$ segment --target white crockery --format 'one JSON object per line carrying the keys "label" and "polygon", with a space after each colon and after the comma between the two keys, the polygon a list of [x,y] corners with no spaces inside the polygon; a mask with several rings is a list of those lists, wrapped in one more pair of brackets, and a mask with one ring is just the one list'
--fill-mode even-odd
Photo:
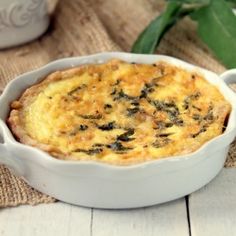
{"label": "white crockery", "polygon": [[[165,202],[182,197],[202,187],[214,178],[222,168],[226,158],[230,143],[232,142],[236,134],[236,96],[232,90],[228,87],[227,83],[236,82],[236,69],[225,72],[223,75],[219,76],[214,73],[171,57],[159,55],[143,55],[127,53],[111,52],[73,58],[67,58],[52,62],[39,69],[33,71],[20,76],[9,83],[0,98],[0,163],[6,164],[16,175],[20,176],[30,185],[40,191],[65,202],[84,206],[100,208],[131,208],[147,206]],[[164,61],[186,69],[190,71],[195,71],[202,74],[212,84],[217,86],[226,99],[231,103],[232,109],[225,132],[221,135],[204,144],[201,148],[194,152],[186,155],[166,158],[129,166],[117,166],[91,161],[65,161],[56,159],[52,157],[47,153],[35,148],[17,142],[14,138],[6,124],[6,119],[9,113],[9,105],[13,100],[17,99],[26,88],[38,82],[48,74],[56,70],[72,67],[83,64],[98,63],[102,63],[112,58],[118,58],[129,62],[133,62],[150,64],[159,61]]]}
{"label": "white crockery", "polygon": [[0,49],[9,47],[25,43],[34,39],[44,33],[47,28],[49,24],[49,16],[47,8],[46,0],[0,0]]}

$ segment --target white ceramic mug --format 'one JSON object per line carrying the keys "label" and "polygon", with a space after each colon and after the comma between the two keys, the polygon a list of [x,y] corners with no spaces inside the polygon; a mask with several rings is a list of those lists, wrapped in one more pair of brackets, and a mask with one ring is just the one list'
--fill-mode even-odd
{"label": "white ceramic mug", "polygon": [[49,22],[49,16],[48,14],[46,0],[0,0],[0,49],[9,47],[14,46],[25,43],[34,39],[44,33],[48,26]]}

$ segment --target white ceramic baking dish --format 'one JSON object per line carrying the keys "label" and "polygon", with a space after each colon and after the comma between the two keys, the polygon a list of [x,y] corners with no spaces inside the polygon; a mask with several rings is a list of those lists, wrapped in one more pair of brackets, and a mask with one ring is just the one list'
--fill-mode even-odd
{"label": "white ceramic baking dish", "polygon": [[[9,83],[0,98],[0,163],[6,164],[16,175],[20,176],[30,185],[40,191],[65,202],[71,203],[84,206],[100,208],[130,208],[147,206],[168,201],[182,197],[200,188],[213,179],[222,168],[226,158],[230,143],[233,141],[236,133],[236,96],[226,83],[236,82],[236,69],[227,72],[220,76],[214,73],[171,57],[156,55],[143,55],[113,52],[114,53],[102,53],[88,56],[62,59],[48,64],[41,68],[20,76]],[[14,138],[6,124],[6,119],[9,113],[9,106],[10,102],[18,98],[22,92],[28,87],[38,82],[50,72],[83,64],[92,63],[102,63],[112,58],[118,58],[128,62],[147,63],[147,64],[159,61],[165,61],[184,68],[191,71],[196,71],[204,75],[208,81],[218,87],[221,92],[232,105],[232,109],[225,132],[221,135],[204,144],[200,149],[188,155],[166,158],[129,166],[117,166],[89,161],[65,161],[56,159],[52,157],[47,153],[32,147],[17,142]]]}

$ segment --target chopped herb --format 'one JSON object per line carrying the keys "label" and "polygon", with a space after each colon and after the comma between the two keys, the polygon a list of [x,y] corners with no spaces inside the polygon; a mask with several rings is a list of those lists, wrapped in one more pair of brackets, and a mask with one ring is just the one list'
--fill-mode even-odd
{"label": "chopped herb", "polygon": [[155,102],[154,104],[157,110],[161,110],[166,112],[168,114],[169,118],[174,124],[182,126],[181,125],[183,124],[183,120],[177,116],[181,115],[180,114],[179,110],[178,108],[174,102],[167,102],[153,101]]}
{"label": "chopped herb", "polygon": [[163,111],[167,113],[169,117],[170,121],[176,125],[181,126],[182,126],[184,122],[183,121],[182,119],[178,117],[180,114],[179,110],[175,103],[173,102],[167,102],[155,100],[156,101],[151,101],[150,103],[155,106],[156,110],[159,111]]}
{"label": "chopped herb", "polygon": [[146,98],[148,93],[145,89],[143,89],[141,90],[140,99],[142,98]]}
{"label": "chopped herb", "polygon": [[139,106],[140,105],[138,101],[134,101],[130,103],[132,104],[131,105],[135,106]]}
{"label": "chopped herb", "polygon": [[175,124],[168,122],[166,123],[162,121],[157,121],[155,122],[157,126],[158,127],[156,128],[161,130],[167,128],[171,127]]}
{"label": "chopped herb", "polygon": [[117,81],[116,79],[116,82],[112,85],[114,86],[119,85],[121,81],[119,78]]}
{"label": "chopped herb", "polygon": [[135,114],[140,111],[139,107],[135,107],[133,108],[128,108],[127,111],[127,115],[130,116],[134,115]]}
{"label": "chopped herb", "polygon": [[207,125],[203,125],[200,130],[196,133],[191,135],[192,138],[195,138],[196,137],[202,133],[207,131]]}
{"label": "chopped herb", "polygon": [[196,100],[200,97],[201,93],[200,92],[196,92],[195,94],[190,95],[190,97],[192,100]]}
{"label": "chopped herb", "polygon": [[91,146],[93,147],[103,147],[105,145],[100,143],[96,143]]}
{"label": "chopped herb", "polygon": [[129,136],[132,136],[134,133],[134,129],[127,129],[129,130],[124,133],[118,136],[117,135],[117,140],[123,141],[126,142],[134,140],[134,138],[130,138]]}
{"label": "chopped herb", "polygon": [[80,125],[77,127],[73,129],[75,130],[72,130],[69,134],[70,136],[74,136],[75,135],[80,131],[84,131],[88,129],[88,126],[86,125]]}
{"label": "chopped herb", "polygon": [[194,105],[192,105],[192,107],[200,112],[201,110],[202,109]]}
{"label": "chopped herb", "polygon": [[88,129],[88,127],[89,126],[85,125],[82,124],[78,126],[77,129],[79,131],[84,131]]}
{"label": "chopped herb", "polygon": [[110,94],[111,95],[115,95],[117,91],[115,87]]}
{"label": "chopped herb", "polygon": [[105,104],[104,107],[104,109],[111,109],[112,107],[112,105],[110,104]]}
{"label": "chopped herb", "polygon": [[102,117],[102,115],[101,114],[98,114],[94,115],[79,115],[81,118],[86,119],[101,119]]}
{"label": "chopped herb", "polygon": [[203,118],[205,121],[212,122],[214,119],[213,110],[212,112],[213,108],[213,106],[211,103],[210,106],[208,108],[207,115]]}
{"label": "chopped herb", "polygon": [[88,126],[86,125],[80,125],[79,128],[79,130],[83,131],[88,129]]}
{"label": "chopped herb", "polygon": [[209,112],[213,110],[213,104],[211,102],[208,108],[208,112]]}
{"label": "chopped herb", "polygon": [[184,102],[183,107],[183,109],[187,110],[188,108],[189,110],[189,101],[188,100],[184,100],[183,104]]}
{"label": "chopped herb", "polygon": [[184,121],[180,118],[175,118],[177,119],[173,119],[172,122],[174,122],[175,125],[179,126],[183,126],[184,125]]}
{"label": "chopped herb", "polygon": [[170,139],[166,137],[167,138],[158,138],[153,144],[152,142],[152,146],[156,148],[160,148],[163,147],[171,142],[171,139]]}
{"label": "chopped herb", "polygon": [[175,133],[162,133],[160,134],[156,134],[156,137],[161,137],[159,138],[163,137],[167,137],[174,134]]}
{"label": "chopped herb", "polygon": [[142,88],[141,93],[139,97],[140,99],[142,98],[146,98],[148,94],[153,92],[155,91],[154,87],[158,86],[157,85],[155,82],[156,78],[154,79],[153,80],[153,81],[149,83],[145,83],[144,87]]}
{"label": "chopped herb", "polygon": [[152,100],[148,97],[144,98],[146,99],[146,101],[152,105],[154,105]]}
{"label": "chopped herb", "polygon": [[208,109],[208,110],[207,114],[203,117],[201,115],[197,114],[193,114],[192,118],[195,120],[200,121],[198,122],[207,121],[205,122],[210,123],[214,120],[214,116],[212,111],[213,107],[210,105]]}
{"label": "chopped herb", "polygon": [[197,121],[201,121],[202,120],[202,116],[198,114],[193,114],[192,118]]}
{"label": "chopped herb", "polygon": [[81,88],[80,86],[76,88],[67,93],[67,94],[71,96],[72,95],[82,89]]}
{"label": "chopped herb", "polygon": [[98,126],[98,128],[105,131],[106,130],[111,130],[115,128],[116,126],[115,121],[111,121],[113,122],[109,122],[109,123]]}
{"label": "chopped herb", "polygon": [[[124,93],[124,92],[122,89],[118,92],[117,96],[115,96],[113,100],[115,100],[113,101],[123,99],[128,100],[132,100],[136,99],[136,97],[130,96]],[[111,95],[113,95],[112,93]]]}
{"label": "chopped herb", "polygon": [[165,107],[164,102],[163,102],[156,100],[154,101],[150,100],[150,103],[155,106],[156,110],[164,110]]}
{"label": "chopped herb", "polygon": [[86,84],[82,84],[82,85],[75,88],[69,92],[67,93],[70,97],[71,96],[75,93],[76,93],[82,89],[88,86]]}
{"label": "chopped herb", "polygon": [[212,122],[214,120],[214,116],[212,111],[208,112],[207,114],[203,119],[207,121]]}
{"label": "chopped herb", "polygon": [[110,114],[112,111],[112,105],[110,104],[105,104],[104,107],[105,112],[108,114]]}
{"label": "chopped herb", "polygon": [[175,103],[173,102],[167,102],[156,100],[155,101],[151,101],[152,105],[154,105],[156,109],[156,110],[163,111],[167,112],[168,113],[169,111],[170,113],[172,109],[173,111],[171,112],[176,112],[175,113],[179,114],[179,110]]}
{"label": "chopped herb", "polygon": [[199,125],[202,121],[204,124],[200,131],[195,134],[191,135],[194,137],[198,136],[201,133],[206,131],[206,127],[214,121],[213,108],[213,107],[211,104],[208,108],[207,114],[204,116],[203,117],[198,114],[193,114],[192,118],[195,120],[199,121]]}
{"label": "chopped herb", "polygon": [[166,112],[169,114],[170,118],[171,120],[173,116],[174,118],[178,116],[180,113],[178,108],[176,107],[177,108],[166,109]]}
{"label": "chopped herb", "polygon": [[200,96],[201,95],[200,92],[196,92],[196,93],[186,97],[183,102],[183,107],[186,111],[188,109],[191,104],[193,100],[197,100]]}
{"label": "chopped herb", "polygon": [[131,149],[134,149],[132,148],[123,146],[121,142],[118,141],[114,141],[116,142],[106,145],[108,149],[109,148],[113,150],[113,151],[122,152],[127,151]]}
{"label": "chopped herb", "polygon": [[146,98],[148,94],[154,92],[155,90],[155,89],[151,87],[149,88],[145,87],[141,90],[140,99],[142,98]]}
{"label": "chopped herb", "polygon": [[169,108],[173,108],[177,110],[178,110],[178,108],[176,104],[172,101],[171,102],[167,102],[166,101],[165,106]]}
{"label": "chopped herb", "polygon": [[173,126],[175,124],[171,123],[165,123],[165,127],[168,128]]}
{"label": "chopped herb", "polygon": [[73,151],[75,152],[82,152],[87,154],[88,155],[93,155],[101,153],[103,150],[102,148],[96,148],[92,149],[88,149],[90,150],[82,149],[77,149]]}

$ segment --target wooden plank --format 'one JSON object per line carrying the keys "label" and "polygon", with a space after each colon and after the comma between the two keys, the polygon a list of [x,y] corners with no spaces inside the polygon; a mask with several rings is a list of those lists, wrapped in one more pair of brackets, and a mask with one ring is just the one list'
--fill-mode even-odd
{"label": "wooden plank", "polygon": [[59,203],[39,205],[34,207],[30,206],[22,206],[11,208],[0,209],[0,236],[40,236],[44,235],[69,236],[79,235],[84,236],[90,235],[91,209],[87,208],[83,208],[71,205],[58,202]]}
{"label": "wooden plank", "polygon": [[180,235],[182,236],[189,235],[188,223],[187,219],[185,199],[184,198],[179,200],[164,204],[151,207],[138,209],[128,210],[94,210],[93,213],[92,236],[105,236],[109,235],[116,236],[129,236],[133,235],[138,236],[160,236],[164,235],[167,236]]}
{"label": "wooden plank", "polygon": [[202,189],[193,194],[189,198],[189,203],[190,219],[192,236],[219,236],[227,236],[236,235],[236,169],[224,169],[213,181]]}

